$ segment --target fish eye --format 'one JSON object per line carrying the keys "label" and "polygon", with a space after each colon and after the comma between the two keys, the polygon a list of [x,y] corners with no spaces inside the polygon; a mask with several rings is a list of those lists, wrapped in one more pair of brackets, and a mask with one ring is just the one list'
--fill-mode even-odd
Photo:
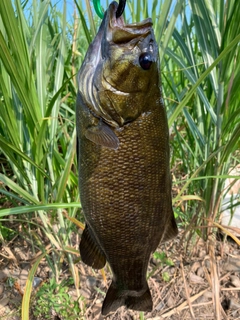
{"label": "fish eye", "polygon": [[142,69],[147,70],[149,70],[151,66],[152,62],[152,55],[150,53],[146,52],[144,53],[142,53],[139,58],[139,63],[142,68]]}

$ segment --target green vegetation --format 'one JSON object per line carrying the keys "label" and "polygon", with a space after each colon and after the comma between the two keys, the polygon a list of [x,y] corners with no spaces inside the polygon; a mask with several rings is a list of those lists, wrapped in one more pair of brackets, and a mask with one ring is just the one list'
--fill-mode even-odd
{"label": "green vegetation", "polygon": [[44,283],[41,287],[37,292],[35,296],[35,304],[33,312],[34,317],[45,319],[52,319],[52,313],[54,312],[64,319],[74,320],[81,319],[81,311],[78,304],[78,301],[73,301],[71,297],[70,297],[68,293],[69,287],[72,284],[70,280],[64,283],[57,284],[55,279],[51,278],[49,283]]}
{"label": "green vegetation", "polygon": [[[149,273],[148,278],[152,276],[155,272],[155,271],[161,267],[162,268],[166,266],[174,266],[174,264],[172,260],[168,258],[165,252],[159,252],[157,251],[153,253],[153,257],[157,262],[156,267],[154,267],[150,274]],[[165,282],[169,282],[170,280],[170,276],[168,272],[167,271],[163,271],[161,274],[162,278]]]}
{"label": "green vegetation", "polygon": [[[56,6],[49,0],[11,0],[0,0],[0,157],[1,161],[0,180],[1,204],[8,200],[9,206],[0,211],[0,232],[0,241],[7,242],[13,233],[7,223],[9,215],[17,215],[22,226],[22,234],[32,245],[34,251],[44,253],[51,269],[55,283],[59,283],[59,272],[63,257],[67,262],[75,285],[78,291],[79,284],[77,271],[74,265],[74,251],[70,235],[77,231],[73,221],[65,218],[64,213],[67,209],[68,216],[83,221],[79,202],[78,179],[76,161],[75,101],[77,88],[76,75],[88,46],[95,34],[101,20],[91,10],[89,0],[62,1],[62,7]],[[180,226],[190,227],[205,239],[211,230],[212,222],[217,221],[221,211],[221,202],[225,192],[224,185],[226,178],[231,176],[230,169],[240,164],[240,98],[239,94],[240,72],[240,26],[239,21],[240,1],[211,0],[167,1],[153,0],[150,5],[146,0],[128,0],[125,14],[133,21],[139,21],[143,18],[149,16],[153,19],[156,37],[160,50],[163,91],[170,126],[171,162],[173,176],[174,204],[175,212]],[[46,249],[46,244],[36,231],[37,227],[51,245],[51,256]],[[74,3],[76,10],[72,18],[67,14]],[[57,291],[64,297],[62,301],[68,302],[65,292]],[[48,294],[53,294],[49,286]],[[43,307],[50,308],[50,304]]]}

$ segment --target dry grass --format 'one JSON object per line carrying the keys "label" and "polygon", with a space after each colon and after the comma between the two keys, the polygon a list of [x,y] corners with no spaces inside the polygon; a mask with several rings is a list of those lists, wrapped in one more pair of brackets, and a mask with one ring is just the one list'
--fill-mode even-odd
{"label": "dry grass", "polygon": [[[240,257],[240,249],[238,245],[230,240],[225,242],[212,236],[205,242],[201,239],[189,241],[188,236],[183,232],[172,242],[159,247],[159,251],[164,251],[174,262],[174,266],[163,265],[155,270],[156,261],[152,258],[149,265],[149,272],[154,271],[152,277],[148,280],[153,297],[154,309],[151,313],[142,314],[128,310],[123,307],[113,314],[104,318],[100,314],[101,307],[104,296],[111,279],[111,275],[107,267],[104,273],[99,272],[95,273],[92,269],[87,267],[81,262],[76,263],[80,276],[80,285],[81,295],[86,298],[80,302],[82,313],[78,319],[94,320],[99,319],[113,320],[122,319],[169,319],[173,320],[182,319],[215,319],[219,320],[226,319],[240,319],[240,307],[238,302],[240,297],[240,281],[239,277],[240,267],[239,261]],[[0,294],[0,312],[2,319],[19,320],[18,312],[20,308],[27,273],[31,267],[32,262],[36,260],[38,253],[34,254],[22,238],[16,238],[14,244],[10,242],[1,248],[0,255]],[[49,269],[44,259],[38,268],[36,276],[41,278],[45,284],[49,282]],[[73,299],[77,299],[76,290],[73,286],[69,286],[69,293]],[[70,277],[68,269],[63,269],[61,279]],[[163,281],[162,273],[167,271],[170,277],[168,282]],[[35,288],[32,294],[32,305],[36,305],[37,301],[34,301],[35,293]],[[9,286],[9,278],[15,278],[13,287]],[[53,311],[52,319],[56,319],[56,312]],[[44,318],[31,317],[32,320],[39,320]],[[106,274],[106,281],[102,280]],[[25,273],[25,279],[21,278]],[[66,319],[59,317],[58,319]]]}

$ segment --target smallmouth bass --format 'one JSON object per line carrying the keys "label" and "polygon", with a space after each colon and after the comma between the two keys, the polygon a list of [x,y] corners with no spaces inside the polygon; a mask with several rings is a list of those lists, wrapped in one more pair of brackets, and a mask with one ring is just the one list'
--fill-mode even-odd
{"label": "smallmouth bass", "polygon": [[105,315],[123,305],[133,310],[152,311],[152,300],[146,277],[147,268],[151,253],[155,251],[159,243],[170,239],[177,235],[177,228],[172,210],[171,187],[171,179],[169,165],[169,136],[167,120],[162,97],[160,78],[158,49],[152,27],[152,20],[149,18],[139,23],[125,24],[123,17],[116,18],[117,2],[112,2],[105,14],[97,35],[88,50],[78,75],[78,89],[76,109],[76,121],[78,140],[77,145],[80,197],[86,224],[80,243],[80,252],[83,263],[97,269],[103,268],[107,260],[112,270],[112,282],[107,292],[102,308],[102,314]]}

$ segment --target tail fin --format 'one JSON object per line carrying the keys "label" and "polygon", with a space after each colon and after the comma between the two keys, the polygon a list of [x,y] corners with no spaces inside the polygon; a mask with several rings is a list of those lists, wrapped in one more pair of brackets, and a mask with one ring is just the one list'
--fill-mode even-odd
{"label": "tail fin", "polygon": [[116,311],[118,308],[124,305],[128,308],[133,310],[150,312],[151,310],[152,312],[152,299],[150,291],[148,285],[144,292],[139,292],[139,296],[136,291],[125,291],[127,290],[122,291],[116,287],[116,284],[112,282],[112,283],[107,292],[102,308],[102,315],[106,315],[110,312]]}

